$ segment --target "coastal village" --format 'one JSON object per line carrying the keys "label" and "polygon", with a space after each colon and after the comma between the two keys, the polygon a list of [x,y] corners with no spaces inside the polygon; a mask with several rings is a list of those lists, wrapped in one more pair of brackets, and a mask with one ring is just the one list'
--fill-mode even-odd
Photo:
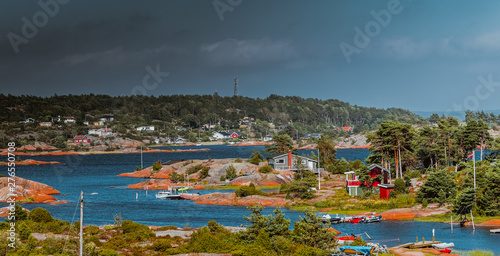
{"label": "coastal village", "polygon": [[[42,122],[31,117],[8,125],[21,128],[22,132],[8,139],[16,141],[16,165],[59,165],[58,161],[35,161],[29,156],[52,156],[106,154],[133,154],[210,151],[209,145],[221,145],[229,147],[264,147],[263,151],[256,150],[245,158],[204,159],[157,161],[152,165],[122,173],[118,177],[137,178],[137,183],[129,184],[127,189],[157,193],[156,198],[185,199],[201,205],[236,206],[247,207],[259,216],[262,207],[283,207],[305,211],[311,222],[318,221],[321,228],[310,235],[315,236],[325,231],[323,245],[311,244],[297,251],[310,249],[313,253],[301,255],[329,255],[333,252],[372,253],[374,249],[383,255],[431,255],[451,252],[449,243],[424,240],[389,248],[377,243],[371,243],[368,238],[342,234],[348,230],[335,230],[335,223],[416,220],[450,221],[455,216],[455,224],[490,228],[494,230],[500,226],[498,207],[482,205],[480,198],[475,206],[463,196],[469,192],[471,174],[470,151],[464,150],[460,156],[460,150],[467,148],[480,152],[481,156],[473,166],[481,169],[482,194],[494,196],[496,185],[493,183],[500,168],[495,158],[484,158],[483,150],[498,150],[499,136],[494,124],[482,126],[474,119],[462,123],[453,118],[440,117],[413,125],[389,121],[383,122],[375,131],[361,131],[351,126],[329,126],[320,130],[301,134],[294,123],[278,125],[245,116],[232,125],[232,130],[224,129],[224,122],[209,123],[192,128],[186,123],[151,122],[147,125],[124,124],[113,114],[105,114],[85,121],[69,116],[50,117],[50,122]],[[205,228],[186,229],[179,227],[149,227],[125,220],[121,225],[107,227],[85,226],[85,233],[93,247],[86,249],[88,255],[140,254],[150,252],[176,254],[191,251],[191,243],[205,243],[201,240],[192,240],[205,232]],[[427,170],[416,170],[409,157],[399,152],[402,143],[408,155],[415,139],[399,139],[398,131],[424,140],[431,131],[439,132],[444,127],[465,138],[471,134],[483,134],[484,140],[477,138],[470,145],[462,144],[453,151],[455,164],[443,167],[451,158],[451,146],[444,144],[444,152],[435,151],[422,159],[429,162]],[[15,176],[16,201],[19,205],[37,203],[55,205],[71,203],[60,199],[57,188]],[[244,230],[227,228],[208,222],[209,235],[216,237],[226,232],[243,236],[262,236],[257,219],[250,219],[250,225]],[[21,240],[33,244],[46,242],[47,234],[32,217],[28,217],[30,234],[19,234]],[[337,149],[369,149],[374,159],[359,160],[351,162],[336,158]],[[10,192],[8,177],[1,177],[0,201],[6,203]],[[128,232],[144,232],[130,245],[117,245],[117,239],[126,239]],[[235,189],[234,193],[198,193],[208,189]],[[44,210],[19,208],[27,217]],[[8,218],[10,207],[0,208],[0,216]],[[299,155],[296,150],[311,150],[309,155]],[[62,236],[63,225],[51,234]],[[291,230],[281,234],[284,238],[288,235],[297,233]],[[133,226],[134,231],[126,231],[125,223]],[[266,216],[270,222],[280,216]],[[436,183],[447,183],[449,179],[450,184],[437,187]],[[476,214],[473,220],[463,214]],[[1,154],[7,156],[9,151],[5,149]],[[233,250],[221,249],[234,254]],[[457,197],[457,188],[462,191]],[[396,138],[388,142],[385,138]],[[261,189],[272,189],[268,193]],[[391,144],[391,150],[385,150]]]}

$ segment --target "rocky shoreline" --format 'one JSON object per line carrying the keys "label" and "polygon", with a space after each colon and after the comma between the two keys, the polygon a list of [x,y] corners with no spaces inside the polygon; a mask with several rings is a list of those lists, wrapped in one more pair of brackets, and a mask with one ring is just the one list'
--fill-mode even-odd
{"label": "rocky shoreline", "polygon": [[70,203],[65,201],[59,201],[52,195],[58,195],[61,193],[59,191],[48,185],[18,177],[0,177],[0,203],[9,203],[9,198],[14,198],[16,203],[38,203],[55,204]]}

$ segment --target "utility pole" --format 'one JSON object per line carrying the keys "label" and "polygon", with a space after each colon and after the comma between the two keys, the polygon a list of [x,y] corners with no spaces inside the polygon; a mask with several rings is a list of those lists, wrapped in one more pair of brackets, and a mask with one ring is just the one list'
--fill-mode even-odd
{"label": "utility pole", "polygon": [[321,188],[320,179],[321,172],[320,167],[320,153],[319,149],[317,149],[318,153],[318,192]]}
{"label": "utility pole", "polygon": [[81,198],[80,202],[81,206],[80,215],[80,251],[79,255],[82,256],[83,256],[83,198],[84,194],[82,190],[81,192]]}
{"label": "utility pole", "polygon": [[[80,205],[81,210],[80,208],[80,250],[79,255],[82,256],[83,256],[83,198],[84,194],[82,190],[81,192]],[[90,195],[96,195],[97,193],[93,192],[95,193],[91,193]],[[87,195],[89,195],[88,193]]]}
{"label": "utility pole", "polygon": [[475,159],[475,151],[473,148],[473,160],[474,176],[474,189],[476,192],[476,174]]}

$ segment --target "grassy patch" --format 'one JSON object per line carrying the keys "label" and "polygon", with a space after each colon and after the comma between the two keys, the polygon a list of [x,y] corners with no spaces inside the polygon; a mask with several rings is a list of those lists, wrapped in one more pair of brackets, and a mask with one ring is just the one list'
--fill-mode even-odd
{"label": "grassy patch", "polygon": [[[432,222],[449,222],[450,220],[451,213],[444,213],[446,214],[434,215],[426,217],[416,218],[415,220],[419,221]],[[499,216],[474,216],[474,223],[478,224],[480,223],[499,218]],[[458,221],[459,216],[455,214],[453,216],[453,222]],[[466,216],[470,219],[470,215]]]}
{"label": "grassy patch", "polygon": [[489,251],[482,250],[464,251],[456,251],[454,250],[450,253],[455,254],[467,256],[493,256],[494,254],[493,252]]}
{"label": "grassy patch", "polygon": [[296,203],[292,205],[292,209],[301,211],[309,207],[313,207],[317,210],[326,209],[325,213],[335,214],[337,213],[347,215],[365,212],[378,211],[378,212],[393,209],[411,207],[415,204],[415,199],[410,195],[399,195],[398,197],[387,200],[378,198],[378,195],[373,195],[365,199],[351,196],[344,190],[338,190],[335,195],[323,200],[312,203]]}

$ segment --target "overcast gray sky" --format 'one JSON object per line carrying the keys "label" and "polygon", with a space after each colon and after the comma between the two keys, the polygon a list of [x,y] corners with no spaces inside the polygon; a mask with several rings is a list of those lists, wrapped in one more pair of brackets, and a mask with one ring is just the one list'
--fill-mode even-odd
{"label": "overcast gray sky", "polygon": [[[140,89],[149,95],[176,94],[212,94],[216,91],[221,95],[233,95],[233,75],[238,77],[240,95],[265,98],[269,93],[326,99],[333,98],[359,105],[378,107],[399,107],[412,110],[448,110],[458,105],[476,109],[499,109],[500,86],[483,86],[477,77],[500,83],[500,1],[416,1],[404,0],[370,1],[242,0],[98,1],[43,0],[38,1],[1,1],[0,16],[0,75],[1,93],[47,96],[55,94],[89,94],[130,95]],[[143,84],[147,66],[169,74],[162,76],[157,86],[152,76],[148,78],[149,86]]]}

